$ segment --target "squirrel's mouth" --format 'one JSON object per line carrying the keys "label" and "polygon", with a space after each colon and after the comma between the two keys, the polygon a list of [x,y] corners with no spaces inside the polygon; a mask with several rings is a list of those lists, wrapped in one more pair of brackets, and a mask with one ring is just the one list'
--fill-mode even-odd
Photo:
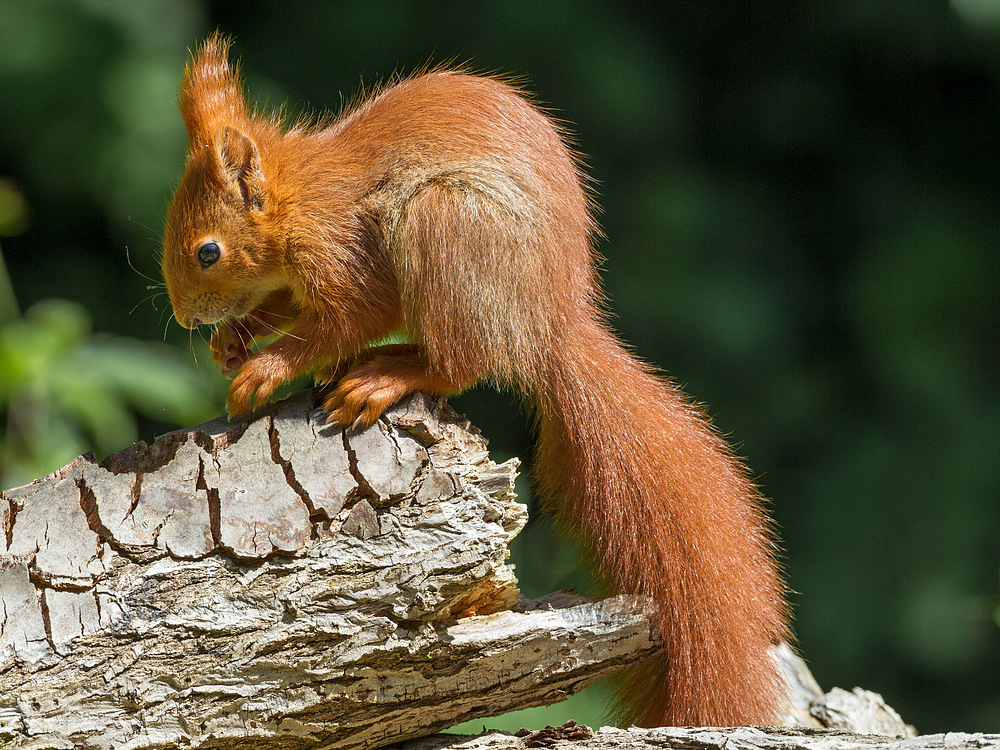
{"label": "squirrel's mouth", "polygon": [[238,323],[245,320],[255,312],[266,296],[252,291],[243,293],[223,306],[217,308],[218,314],[212,316],[202,315],[202,322],[217,325],[233,322]]}
{"label": "squirrel's mouth", "polygon": [[192,330],[202,325],[214,325],[222,323],[228,320],[236,320],[246,317],[254,308],[249,295],[245,293],[228,302],[224,301],[218,291],[208,291],[202,293],[186,304],[179,308],[175,306],[174,317],[182,327]]}
{"label": "squirrel's mouth", "polygon": [[189,314],[182,311],[175,310],[174,315],[174,319],[185,329],[193,330],[202,325],[216,323],[211,317],[203,312],[199,312],[195,314]]}
{"label": "squirrel's mouth", "polygon": [[228,321],[244,319],[255,309],[256,305],[252,298],[251,292],[244,292],[240,296],[233,300],[223,309],[221,318],[215,322],[220,323]]}

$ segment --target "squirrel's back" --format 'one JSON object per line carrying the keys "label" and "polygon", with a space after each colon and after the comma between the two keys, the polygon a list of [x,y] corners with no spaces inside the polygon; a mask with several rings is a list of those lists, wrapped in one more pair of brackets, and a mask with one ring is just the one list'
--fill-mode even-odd
{"label": "squirrel's back", "polygon": [[592,244],[597,228],[579,164],[550,118],[516,89],[501,80],[449,71],[438,71],[403,80],[383,90],[311,137],[328,156],[344,153],[368,166],[364,204],[376,215],[401,283],[405,309],[417,313],[403,320],[407,332],[427,345],[432,365],[446,371],[462,368],[454,361],[456,340],[464,342],[460,358],[477,362],[493,380],[532,390],[547,351],[559,345],[559,328],[566,321],[586,316],[599,298]]}

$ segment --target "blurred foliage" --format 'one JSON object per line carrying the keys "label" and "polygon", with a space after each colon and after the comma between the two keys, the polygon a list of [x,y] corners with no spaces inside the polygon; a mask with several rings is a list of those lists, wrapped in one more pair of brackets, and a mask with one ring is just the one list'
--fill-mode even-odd
{"label": "blurred foliage", "polygon": [[[487,3],[447,0],[256,2],[252,0],[5,0],[0,6],[0,229],[11,286],[27,315],[20,317],[11,294],[0,293],[5,476],[32,477],[91,447],[103,452],[204,414],[206,397],[221,411],[221,380],[200,386],[189,352],[203,347],[167,321],[170,307],[142,275],[157,278],[158,229],[186,147],[174,95],[187,50],[216,26],[233,35],[253,99],[304,113],[337,109],[358,87],[432,61],[468,61],[473,69],[514,73],[576,131],[603,206],[603,272],[617,328],[643,357],[663,367],[710,410],[757,474],[781,528],[801,647],[822,685],[877,689],[921,730],[1000,730],[1000,549],[999,216],[1000,194],[1000,4],[992,0],[816,0],[810,3],[593,0]],[[518,572],[529,594],[586,583],[570,549],[552,544],[546,524],[535,521],[517,542]],[[509,396],[478,389],[456,401],[490,437],[496,454],[530,456],[530,430]],[[601,720],[602,696],[588,705],[556,706],[507,725]],[[143,343],[164,333],[178,354]],[[21,423],[22,399],[34,421]]]}
{"label": "blurred foliage", "polygon": [[0,327],[0,408],[6,415],[6,428],[0,435],[0,485],[7,487],[25,483],[65,463],[68,459],[92,449],[103,456],[133,443],[139,438],[136,413],[161,421],[188,424],[203,420],[212,410],[206,379],[172,348],[114,336],[91,334],[88,311],[74,302],[52,299],[34,304],[23,318],[15,319]]}

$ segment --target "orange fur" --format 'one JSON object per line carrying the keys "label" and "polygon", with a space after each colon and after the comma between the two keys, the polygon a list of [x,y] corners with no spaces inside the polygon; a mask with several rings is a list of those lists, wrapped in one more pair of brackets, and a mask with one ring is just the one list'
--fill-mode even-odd
{"label": "orange fur", "polygon": [[[535,408],[540,439],[536,478],[558,519],[586,542],[614,588],[648,596],[668,657],[636,667],[626,695],[627,718],[644,723],[735,725],[776,721],[784,694],[767,649],[788,636],[787,615],[771,537],[757,494],[726,446],[678,390],[628,354],[604,325],[591,242],[596,228],[578,164],[552,121],[507,83],[443,69],[398,81],[333,120],[287,126],[248,111],[238,78],[227,65],[228,42],[217,35],[209,38],[186,69],[180,105],[192,143],[187,165],[167,217],[162,267],[177,320],[183,325],[218,324],[211,346],[224,369],[238,370],[226,405],[236,414],[266,400],[281,383],[302,373],[347,373],[326,403],[333,422],[370,424],[392,403],[416,389],[448,395],[484,379],[520,390]],[[418,344],[365,353],[366,344],[401,329]],[[221,250],[216,260],[198,259],[207,242]],[[276,334],[278,339],[252,353],[251,340]]]}

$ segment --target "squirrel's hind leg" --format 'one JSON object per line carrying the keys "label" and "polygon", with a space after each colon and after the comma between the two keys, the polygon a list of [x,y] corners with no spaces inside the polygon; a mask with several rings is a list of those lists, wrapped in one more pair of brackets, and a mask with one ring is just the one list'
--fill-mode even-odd
{"label": "squirrel's hind leg", "polygon": [[394,345],[374,349],[361,355],[350,370],[337,384],[334,391],[326,398],[324,406],[328,413],[328,422],[345,426],[366,427],[374,423],[386,409],[406,396],[417,391],[423,391],[433,395],[446,395],[459,392],[471,386],[476,381],[464,382],[431,371],[425,353],[417,345]]}

